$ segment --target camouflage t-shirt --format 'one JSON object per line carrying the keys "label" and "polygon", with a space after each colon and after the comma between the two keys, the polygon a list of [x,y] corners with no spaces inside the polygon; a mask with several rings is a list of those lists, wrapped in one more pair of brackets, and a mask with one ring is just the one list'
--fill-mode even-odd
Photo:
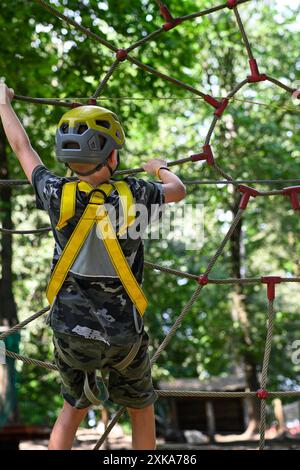
{"label": "camouflage t-shirt", "polygon": [[[120,280],[115,278],[98,278],[77,275],[69,272],[67,277],[53,304],[47,321],[55,331],[101,341],[109,345],[124,344],[137,340],[138,335],[137,330],[143,326],[142,321]],[[58,260],[60,255],[82,215],[90,197],[77,189],[75,216],[69,221],[67,226],[58,231],[55,228],[59,220],[62,189],[64,184],[78,179],[56,176],[43,165],[40,165],[34,169],[32,176],[32,184],[36,194],[36,205],[38,209],[45,210],[49,216],[55,243],[51,272],[52,272]],[[123,179],[128,183],[136,204],[143,204],[147,210],[147,223],[160,217],[162,207],[164,203],[163,185],[161,183],[149,182],[131,177]],[[120,245],[138,283],[142,284],[144,261],[144,244],[142,236],[132,238],[128,236],[119,238]],[[114,189],[105,201],[116,209],[116,230],[118,230],[119,193]],[[112,183],[117,180],[111,179]]]}

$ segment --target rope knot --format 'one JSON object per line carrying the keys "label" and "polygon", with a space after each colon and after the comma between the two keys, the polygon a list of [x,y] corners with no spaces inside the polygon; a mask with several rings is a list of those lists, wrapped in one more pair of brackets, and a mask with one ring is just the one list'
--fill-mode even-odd
{"label": "rope knot", "polygon": [[260,389],[256,392],[256,396],[260,399],[265,399],[269,397],[269,392],[265,389]]}
{"label": "rope knot", "polygon": [[234,8],[238,5],[238,0],[227,0],[227,5],[229,9],[233,9]]}
{"label": "rope knot", "polygon": [[116,53],[116,57],[119,61],[123,61],[126,60],[126,59],[128,55],[127,51],[124,49],[118,49],[118,51]]}
{"label": "rope knot", "polygon": [[212,150],[210,145],[209,144],[203,146],[203,152],[199,154],[195,154],[190,157],[191,161],[193,161],[193,162],[206,160],[206,162],[210,165],[214,165],[214,158]]}
{"label": "rope knot", "polygon": [[238,191],[242,193],[242,196],[239,207],[240,209],[245,210],[247,207],[250,197],[255,197],[259,195],[260,194],[259,191],[255,190],[255,189],[245,185],[239,185],[237,189],[238,189]]}
{"label": "rope knot", "polygon": [[203,285],[203,286],[208,284],[209,283],[209,279],[208,279],[207,275],[201,275],[197,278],[197,282],[201,285]]}

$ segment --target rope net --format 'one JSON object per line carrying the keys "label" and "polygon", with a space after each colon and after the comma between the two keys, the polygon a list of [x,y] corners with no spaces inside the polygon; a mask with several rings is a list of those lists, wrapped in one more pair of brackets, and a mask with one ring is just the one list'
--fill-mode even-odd
{"label": "rope net", "polygon": [[[115,57],[109,69],[88,101],[88,104],[96,104],[110,79],[122,62],[127,61],[144,71],[171,83],[190,92],[213,109],[212,121],[206,136],[201,152],[179,160],[168,162],[169,167],[202,161],[206,162],[222,179],[205,181],[184,181],[185,184],[232,184],[241,195],[239,208],[223,240],[215,253],[210,259],[203,274],[197,275],[168,268],[146,261],[144,266],[169,274],[186,278],[196,282],[196,287],[193,294],[178,316],[175,322],[151,359],[152,366],[181,326],[183,320],[199,297],[203,287],[209,284],[235,284],[246,285],[263,283],[267,285],[268,308],[268,318],[265,349],[263,361],[260,389],[256,391],[234,392],[157,390],[158,395],[162,397],[256,398],[261,401],[260,436],[259,449],[263,449],[265,444],[266,416],[266,399],[278,397],[300,397],[300,391],[267,391],[267,381],[273,334],[275,287],[278,283],[300,282],[300,277],[291,277],[267,276],[259,278],[213,279],[208,277],[243,215],[251,198],[260,196],[281,195],[289,198],[293,209],[299,213],[300,207],[298,197],[300,190],[300,180],[235,180],[216,164],[211,143],[212,136],[218,123],[236,94],[246,85],[266,81],[270,82],[300,100],[300,93],[277,79],[261,72],[252,51],[251,45],[237,7],[252,0],[228,0],[223,4],[204,10],[178,17],[174,17],[168,7],[160,0],[156,0],[160,13],[164,20],[162,26],[125,49],[116,46],[64,14],[43,0],[34,0],[51,14],[78,30],[114,53]],[[250,72],[244,80],[238,84],[224,98],[217,98],[207,94],[183,82],[144,64],[130,54],[142,45],[188,21],[227,9],[231,10],[234,15],[248,56]],[[37,98],[15,95],[14,99],[26,102],[72,108],[81,105],[77,101]],[[50,370],[57,370],[56,365],[20,355],[10,351],[5,351],[9,357]],[[46,307],[0,335],[1,340],[19,330],[47,312],[50,307]],[[254,183],[292,183],[298,185],[283,188],[279,190],[261,191],[247,185]],[[102,445],[112,429],[127,408],[123,407],[116,414],[93,449],[99,449]],[[50,226],[39,229],[25,230],[0,229],[4,236],[16,234],[42,234],[51,231]],[[11,186],[16,187],[29,184],[27,180],[0,180],[0,187]],[[135,174],[144,171],[142,167],[116,171],[118,175]]]}

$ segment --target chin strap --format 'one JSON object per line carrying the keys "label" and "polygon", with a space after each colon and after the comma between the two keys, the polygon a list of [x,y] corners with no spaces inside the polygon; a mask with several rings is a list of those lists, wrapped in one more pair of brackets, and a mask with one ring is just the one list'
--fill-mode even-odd
{"label": "chin strap", "polygon": [[[97,172],[102,168],[105,166],[109,169],[110,173],[110,178],[118,168],[120,163],[120,161],[119,150],[117,153],[117,165],[115,169],[112,169],[108,162],[102,163],[100,163],[95,167],[93,169],[86,172],[83,172],[75,171],[76,174],[80,176],[89,176]],[[68,163],[64,164],[70,169],[71,169]]]}

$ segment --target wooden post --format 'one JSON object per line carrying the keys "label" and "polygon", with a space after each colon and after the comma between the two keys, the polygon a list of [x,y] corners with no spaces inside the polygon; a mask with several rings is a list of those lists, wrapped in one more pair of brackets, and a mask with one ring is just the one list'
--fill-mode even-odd
{"label": "wooden post", "polygon": [[207,429],[208,435],[210,439],[210,442],[213,442],[216,431],[215,415],[214,413],[213,402],[210,400],[206,400],[205,403],[206,416],[207,424]]}

